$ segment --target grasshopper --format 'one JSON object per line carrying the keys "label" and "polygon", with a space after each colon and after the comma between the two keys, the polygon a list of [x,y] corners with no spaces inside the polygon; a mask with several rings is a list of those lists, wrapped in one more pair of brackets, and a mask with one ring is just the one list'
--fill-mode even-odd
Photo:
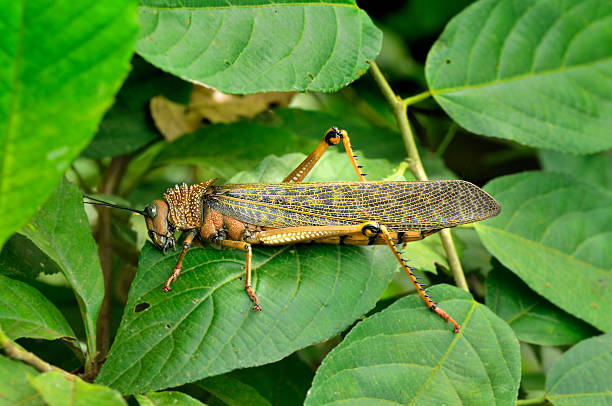
{"label": "grasshopper", "polygon": [[[445,228],[482,220],[498,215],[501,207],[490,195],[471,183],[459,180],[414,182],[367,181],[353,152],[348,133],[334,126],[326,131],[322,141],[304,161],[280,183],[213,185],[214,179],[190,186],[184,183],[168,189],[160,200],[153,200],[143,211],[125,208],[94,199],[91,203],[130,210],[144,216],[150,239],[154,246],[164,252],[176,246],[175,231],[182,231],[185,236],[176,266],[162,288],[164,292],[171,290],[171,284],[180,274],[184,257],[196,237],[221,246],[239,249],[246,253],[246,272],[245,289],[256,311],[263,309],[251,283],[252,244],[277,245],[311,242],[341,244],[374,245],[384,244],[388,246],[428,307],[448,322],[453,323],[455,333],[460,329],[459,324],[436,304],[402,257],[399,247],[411,241],[420,240]],[[353,182],[302,183],[303,179],[329,147],[342,142],[360,181]]]}

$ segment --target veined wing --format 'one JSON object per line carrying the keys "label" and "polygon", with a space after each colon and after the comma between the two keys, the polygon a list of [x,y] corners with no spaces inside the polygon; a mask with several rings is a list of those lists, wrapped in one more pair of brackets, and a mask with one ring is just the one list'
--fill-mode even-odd
{"label": "veined wing", "polygon": [[376,221],[395,231],[422,230],[434,230],[487,219],[499,214],[500,206],[490,195],[469,182],[457,180],[412,182],[350,182],[304,183],[240,184],[216,186],[215,192],[208,202],[211,208],[250,224],[272,227],[287,227],[311,225],[338,225],[357,224],[367,221]]}

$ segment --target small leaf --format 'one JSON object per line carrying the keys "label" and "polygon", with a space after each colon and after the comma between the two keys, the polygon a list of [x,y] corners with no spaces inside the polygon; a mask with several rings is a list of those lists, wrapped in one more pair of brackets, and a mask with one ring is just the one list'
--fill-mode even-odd
{"label": "small leaf", "polygon": [[612,374],[610,374],[610,365],[612,365],[612,333],[585,340],[573,347],[555,362],[547,377],[546,384],[546,399],[556,406],[608,405],[612,403]]}
{"label": "small leaf", "polygon": [[1,70],[2,96],[0,103],[0,214],[0,246],[35,213],[37,209],[50,195],[66,169],[93,136],[99,122],[127,72],[133,45],[138,32],[136,3],[132,0],[116,0],[72,2],[52,2],[36,0],[29,2],[8,2],[3,7],[3,16],[0,26]]}
{"label": "small leaf", "polygon": [[247,405],[255,406],[259,405],[264,406],[287,404],[303,404],[314,374],[306,364],[305,364],[295,354],[275,363],[253,368],[241,369],[226,374],[208,378],[197,383],[197,385],[206,390],[227,404],[233,406]]}
{"label": "small leaf", "polygon": [[87,345],[90,356],[95,354],[96,322],[104,292],[102,272],[100,266],[96,245],[92,237],[88,221],[83,208],[82,197],[76,186],[63,179],[53,194],[36,215],[20,232],[31,240],[46,254],[54,261],[61,270],[77,297],[87,336]]}
{"label": "small leaf", "polygon": [[531,290],[519,279],[505,268],[498,263],[495,269],[489,274],[486,284],[486,305],[511,326],[519,340],[529,343],[548,346],[574,344],[597,333],[595,329],[559,309]]}
{"label": "small leaf", "polygon": [[431,287],[432,294],[444,309],[463,326],[456,335],[443,320],[430,312],[418,296],[409,296],[399,300],[389,307],[359,323],[325,359],[317,371],[305,405],[335,404],[368,405],[375,404],[450,405],[515,405],[520,377],[520,364],[519,345],[510,328],[486,307],[476,302],[465,292],[446,286]]}
{"label": "small leaf", "polygon": [[168,406],[179,405],[192,406],[205,405],[203,403],[186,394],[175,391],[166,391],[162,392],[151,392],[144,395],[134,395],[140,406]]}
{"label": "small leaf", "polygon": [[604,331],[612,330],[612,297],[609,292],[612,281],[612,193],[566,175],[541,172],[531,172],[497,178],[484,187],[502,206],[501,214],[497,217],[475,225],[479,235],[485,246],[502,264],[516,274],[534,291],[569,313]]}
{"label": "small leaf", "polygon": [[60,271],[56,264],[29,239],[20,234],[13,234],[7,241],[2,248],[0,255],[0,273],[10,277],[14,276],[21,278],[36,279],[40,273],[49,274],[56,273]]}
{"label": "small leaf", "polygon": [[87,383],[78,378],[72,381],[68,380],[60,372],[47,372],[29,380],[31,384],[42,396],[46,403],[51,406],[127,406],[127,404],[118,392],[104,386]]}
{"label": "small leaf", "polygon": [[8,337],[13,340],[23,337],[40,338],[49,340],[67,337],[74,338],[74,333],[63,316],[52,302],[51,302],[36,289],[23,282],[0,275],[0,290],[3,294],[0,298],[0,324]]}
{"label": "small leaf", "polygon": [[181,275],[169,293],[163,293],[161,288],[176,263],[178,253],[165,257],[148,243],[143,251],[138,270],[130,291],[125,313],[107,361],[96,380],[127,394],[161,389],[224,373],[234,369],[248,367],[276,361],[301,348],[323,340],[341,331],[371,308],[383,292],[398,265],[387,247],[332,246],[324,244],[312,244],[253,249],[253,286],[263,306],[263,312],[253,312],[251,302],[244,291],[244,275],[245,253],[235,250],[209,248],[205,249],[192,248],[186,256]]}
{"label": "small leaf", "polygon": [[164,95],[171,100],[187,101],[193,84],[181,80],[154,67],[138,56],[132,59],[132,70],[118,93],[112,106],[106,113],[94,138],[83,152],[83,156],[94,159],[119,155],[133,152],[156,139],[160,136],[151,122],[148,109],[150,99],[159,95]]}
{"label": "small leaf", "polygon": [[140,4],[141,36],[136,47],[138,53],[153,64],[184,79],[216,88],[226,93],[251,93],[269,91],[319,91],[330,92],[340,89],[356,79],[367,70],[366,60],[374,60],[381,46],[382,34],[374,25],[365,12],[358,8],[353,0],[335,0],[324,3],[306,0],[297,3],[284,1],[272,3],[256,0],[240,3],[208,4],[193,2],[187,4],[177,1],[144,0]]}
{"label": "small leaf", "polygon": [[553,172],[560,172],[575,176],[586,182],[594,184],[612,191],[612,150],[597,154],[579,156],[564,154],[558,152],[546,150],[539,150],[538,154],[543,170]]}
{"label": "small leaf", "polygon": [[4,405],[37,406],[45,404],[39,394],[33,389],[28,381],[28,376],[35,376],[39,373],[34,368],[21,362],[12,360],[0,355],[0,403]]}
{"label": "small leaf", "polygon": [[612,4],[605,0],[589,0],[577,2],[562,2],[555,0],[543,0],[520,2],[497,0],[482,0],[472,4],[451,21],[430,51],[426,65],[426,77],[434,98],[457,123],[474,133],[513,140],[526,145],[557,150],[575,154],[596,152],[612,147],[610,128],[612,124]]}

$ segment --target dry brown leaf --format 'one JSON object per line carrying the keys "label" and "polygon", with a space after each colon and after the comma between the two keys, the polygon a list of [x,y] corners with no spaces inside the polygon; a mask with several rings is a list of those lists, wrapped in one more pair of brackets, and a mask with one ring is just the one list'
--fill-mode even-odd
{"label": "dry brown leaf", "polygon": [[150,108],[152,117],[156,126],[166,140],[170,142],[185,134],[190,133],[198,129],[201,125],[201,120],[194,114],[189,114],[187,106],[173,102],[161,95],[152,98],[150,102]]}
{"label": "dry brown leaf", "polygon": [[158,129],[167,140],[171,141],[183,135],[194,131],[202,126],[203,122],[218,123],[228,123],[237,121],[243,118],[252,118],[264,111],[274,107],[282,107],[287,106],[295,92],[279,92],[259,93],[241,96],[225,94],[214,89],[194,85],[188,105],[177,104],[161,96],[153,97],[150,104],[153,119]]}

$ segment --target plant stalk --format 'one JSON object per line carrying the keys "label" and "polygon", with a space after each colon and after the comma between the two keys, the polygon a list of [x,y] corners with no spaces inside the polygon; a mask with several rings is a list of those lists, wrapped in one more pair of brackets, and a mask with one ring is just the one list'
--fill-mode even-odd
{"label": "plant stalk", "polygon": [[[98,250],[104,281],[104,296],[98,318],[97,323],[97,352],[94,363],[95,365],[90,368],[86,366],[86,380],[95,378],[101,364],[105,359],[110,347],[111,295],[112,283],[112,242],[110,212],[107,207],[101,206],[96,206],[98,213]],[[108,194],[115,194],[118,188],[124,173],[131,158],[130,154],[113,157],[98,188],[99,193]]]}
{"label": "plant stalk", "polygon": [[24,349],[9,339],[0,327],[0,347],[9,358],[26,363],[32,366],[42,373],[54,371],[59,372],[67,379],[73,381],[78,377],[62,369],[52,365],[43,360],[34,354]]}
{"label": "plant stalk", "polygon": [[[422,93],[414,97],[403,100],[398,96],[394,92],[378,67],[374,61],[368,61],[371,74],[381,90],[389,105],[393,113],[399,128],[408,156],[409,167],[416,180],[423,181],[429,180],[423,166],[415,143],[413,132],[408,119],[407,110],[408,101],[412,102],[417,99],[421,100],[430,95],[429,91]],[[453,242],[451,234],[449,229],[443,229],[439,233],[456,285],[465,291],[469,291],[465,276]]]}

